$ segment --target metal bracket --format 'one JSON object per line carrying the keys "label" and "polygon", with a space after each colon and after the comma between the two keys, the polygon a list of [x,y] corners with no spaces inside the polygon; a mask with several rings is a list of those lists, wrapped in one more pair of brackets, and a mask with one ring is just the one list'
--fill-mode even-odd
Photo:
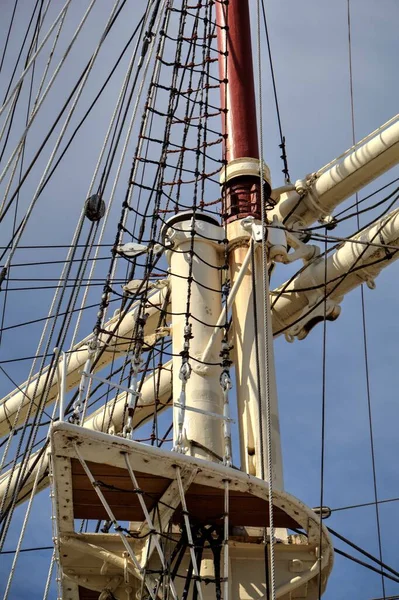
{"label": "metal bracket", "polygon": [[241,220],[241,227],[250,234],[255,243],[261,243],[266,237],[266,227],[257,221],[256,221],[254,217],[249,216]]}
{"label": "metal bracket", "polygon": [[291,263],[297,260],[302,259],[305,263],[308,262],[316,257],[320,254],[320,248],[315,245],[308,245],[300,240],[298,236],[291,232],[286,232],[287,242],[294,248],[294,252],[287,254],[287,258],[286,262]]}
{"label": "metal bracket", "polygon": [[117,247],[117,253],[126,257],[132,258],[148,253],[152,250],[154,254],[158,254],[163,252],[165,248],[162,244],[157,244],[146,246],[146,245],[130,242],[123,245]]}
{"label": "metal bracket", "polygon": [[142,286],[141,294],[146,293],[151,290],[160,290],[168,285],[168,279],[151,281],[147,282],[143,285],[144,280],[136,279],[130,281],[125,285],[121,288],[128,294],[136,295],[138,291]]}
{"label": "metal bracket", "polygon": [[295,337],[300,340],[305,339],[309,333],[317,323],[322,322],[325,317],[327,321],[333,321],[337,319],[341,311],[341,307],[338,302],[331,299],[327,299],[325,308],[324,305],[323,296],[318,296],[314,304],[320,301],[322,302],[312,310],[309,303],[304,309],[305,316],[299,320],[296,324],[285,332],[285,337],[288,342],[292,343]]}
{"label": "metal bracket", "polygon": [[181,403],[177,402],[173,402],[173,406],[177,408],[182,409],[184,408],[185,411],[190,411],[205,415],[210,417],[219,419],[228,422],[235,424],[235,420],[231,418],[225,416],[221,414],[215,413],[197,408],[189,406],[184,405],[184,407]]}

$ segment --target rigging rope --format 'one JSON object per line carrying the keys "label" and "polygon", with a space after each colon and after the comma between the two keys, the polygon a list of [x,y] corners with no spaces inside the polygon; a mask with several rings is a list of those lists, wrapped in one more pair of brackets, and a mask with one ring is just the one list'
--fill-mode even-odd
{"label": "rigging rope", "polygon": [[[369,364],[367,334],[366,312],[364,292],[364,285],[360,285],[361,307],[361,316],[363,336],[363,346],[365,373],[369,429],[373,486],[375,504],[375,508],[379,556],[381,563],[383,559],[381,532],[377,482],[373,427],[372,418],[371,393],[370,384]],[[354,146],[356,142],[355,125],[355,114],[354,99],[353,76],[352,42],[351,15],[351,5],[350,0],[347,0],[347,18],[348,40],[349,81],[350,95],[350,103],[352,134],[352,143]],[[355,195],[356,200],[357,218],[357,223],[359,229],[360,227],[359,204],[358,191]],[[383,597],[386,597],[385,582],[383,573],[381,573],[381,586]]]}
{"label": "rigging rope", "polygon": [[[17,187],[4,209],[3,209],[6,199],[4,198],[0,214],[0,222],[2,221],[20,188],[26,179],[62,116],[75,94],[79,95],[93,65],[96,56],[102,44],[108,35],[127,0],[121,0],[121,5],[115,13],[103,32],[103,34],[99,44],[88,62],[82,72],[72,91],[68,97],[57,117],[35,155],[32,161],[24,175],[21,182]],[[35,110],[30,121],[30,125],[32,120],[38,113],[41,105],[44,100],[44,94],[47,94],[49,87],[53,83],[65,60],[70,51],[71,45],[70,45],[57,67],[56,71],[53,75],[41,99],[40,103],[36,105]],[[72,45],[75,42],[88,15],[89,10],[94,6],[92,1],[74,34]],[[47,175],[44,177],[40,187],[39,196],[55,168]],[[73,138],[76,132],[80,127],[82,123],[79,123],[72,137]],[[27,135],[29,127],[24,132],[23,138]],[[67,120],[71,117],[69,113]],[[59,158],[55,166],[59,163]],[[7,188],[7,196],[9,190]],[[82,119],[85,120],[86,116]]]}
{"label": "rigging rope", "polygon": [[[106,37],[106,32],[109,28],[113,17],[118,7],[120,0],[116,0],[104,31],[89,64],[89,67],[79,86],[75,97],[66,119],[59,134],[54,147],[28,209],[18,228],[18,232],[14,239],[13,244],[3,269],[8,269],[15,252],[15,250],[20,240],[40,194],[41,188],[48,174],[55,156],[77,105],[83,91],[86,82],[90,74],[101,47]],[[92,1],[76,31],[73,40],[75,40],[81,29],[87,17],[95,2],[95,0]],[[40,102],[36,109],[38,111]]]}
{"label": "rigging rope", "polygon": [[[323,321],[322,344],[322,395],[321,418],[321,445],[320,468],[320,506],[324,506],[324,480],[325,458],[325,438],[326,416],[326,386],[327,364],[326,358],[327,342],[327,256],[327,241],[326,239],[324,251],[324,288]],[[320,600],[322,595],[322,574],[321,569],[323,554],[323,548],[322,544],[323,538],[323,527],[322,518],[320,518],[319,533],[319,562],[318,585],[318,595]]]}
{"label": "rigging rope", "polygon": [[[271,394],[270,381],[274,367],[273,358],[270,354],[273,350],[273,340],[269,339],[271,332],[271,314],[269,300],[269,277],[267,261],[267,251],[265,235],[263,233],[261,246],[262,284],[262,325],[264,334],[264,355],[265,359],[264,370],[265,382],[264,391],[265,395],[263,399],[260,391],[263,387],[259,389],[261,403],[260,410],[260,431],[262,438],[262,445],[266,448],[263,478],[267,477],[268,482],[269,520],[270,541],[269,546],[270,564],[269,577],[270,587],[267,591],[268,599],[275,600],[276,596],[275,535],[274,522],[274,515],[273,492],[274,485],[273,462],[272,418],[271,409]],[[266,201],[263,177],[263,112],[262,89],[262,60],[261,37],[261,7],[260,0],[257,0],[257,61],[258,71],[257,75],[258,81],[258,120],[259,124],[260,192],[262,232],[266,231],[267,220],[266,213]],[[265,567],[268,571],[267,543],[266,544],[266,554]],[[251,242],[253,257],[256,253]],[[256,357],[259,364],[259,348]],[[253,276],[254,274],[255,261],[253,261]],[[254,300],[256,295],[254,286]],[[257,369],[260,371],[260,364]]]}
{"label": "rigging rope", "polygon": [[9,26],[7,32],[6,38],[3,51],[1,56],[0,67],[0,73],[1,73],[3,66],[8,46],[9,40],[13,25],[15,15],[19,0],[15,0],[11,17]]}
{"label": "rigging rope", "polygon": [[[39,11],[37,22],[31,45],[28,52],[27,61],[29,58],[30,54],[37,46],[41,28],[40,25],[41,12],[43,4],[43,1]],[[0,327],[0,345],[1,345],[6,312],[9,283],[9,278],[7,278],[4,296]],[[31,107],[35,69],[35,64],[33,64],[29,89],[27,112],[26,117],[26,124],[28,120]],[[18,212],[19,198],[19,193],[16,198],[15,209],[12,227],[13,231],[13,239],[15,235],[16,225]],[[21,147],[21,160],[19,176],[19,180],[21,181],[23,167],[25,154],[25,143],[23,143]],[[19,157],[15,164],[15,169],[17,168]],[[10,122],[10,132],[12,125],[13,117]],[[43,16],[42,22],[43,24],[44,17]],[[7,136],[6,144],[8,139],[8,134]],[[1,156],[0,161],[1,163]]]}
{"label": "rigging rope", "polygon": [[261,0],[263,20],[266,37],[270,69],[271,74],[273,91],[280,138],[280,143],[279,147],[282,153],[280,158],[283,160],[283,167],[282,171],[284,175],[285,183],[289,185],[290,179],[288,161],[286,150],[286,140],[283,134],[282,124],[276,84],[274,68],[272,56],[269,32],[266,15],[265,0]]}

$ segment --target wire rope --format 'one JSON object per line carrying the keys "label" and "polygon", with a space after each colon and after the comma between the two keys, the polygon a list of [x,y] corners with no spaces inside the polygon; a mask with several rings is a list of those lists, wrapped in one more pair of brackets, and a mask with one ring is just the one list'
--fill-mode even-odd
{"label": "wire rope", "polygon": [[[112,128],[119,110],[122,106],[124,94],[127,90],[128,85],[133,69],[134,60],[136,60],[139,42],[137,42],[132,55],[125,78],[116,103],[100,154],[92,179],[87,196],[90,196],[94,186],[95,180],[98,174]],[[120,175],[123,162],[134,123],[134,118],[132,118],[128,131],[124,147],[121,156],[108,204],[101,229],[89,276],[89,281],[93,276],[96,265],[96,262],[103,238],[115,195],[116,188]],[[148,18],[149,3],[146,10],[135,31],[135,33],[139,31],[139,27],[142,33]],[[72,338],[71,346],[73,346],[77,336],[80,324],[80,317],[82,313],[80,311],[75,327]],[[81,309],[83,309],[86,303],[88,294],[88,287],[86,287],[81,303]],[[139,70],[137,70],[136,77],[131,89],[130,101],[132,97]],[[125,118],[130,103],[128,102],[125,113]],[[138,104],[139,98],[136,99]]]}
{"label": "wire rope", "polygon": [[[119,162],[111,191],[108,209],[105,216],[100,235],[99,242],[100,244],[104,235],[109,213],[114,199],[118,181],[120,177],[123,164],[135,122],[142,92],[144,88],[144,83],[155,46],[155,40],[160,27],[162,11],[159,11],[159,18],[156,24],[155,32],[149,31],[148,34],[151,38],[150,51],[147,56],[146,64],[144,66],[144,75],[136,97],[134,107],[127,131]],[[141,67],[139,67],[136,72],[134,81],[129,96],[122,121],[124,123],[127,116],[128,109],[133,98],[134,93]],[[128,72],[126,83],[124,82],[118,102],[123,98],[123,92],[127,89],[127,85],[138,49],[137,43]],[[148,15],[146,10],[142,26],[142,30],[144,28]],[[123,125],[121,126],[115,147],[118,143],[123,129]],[[88,296],[86,292],[82,301],[82,307],[85,303]],[[96,263],[94,262],[89,276],[93,275]],[[111,280],[115,272],[115,267],[111,271]],[[112,117],[116,117],[118,105]],[[97,246],[95,257],[98,255],[99,248]],[[77,323],[74,336],[77,332],[79,323]],[[158,1],[157,8],[161,5]],[[142,53],[141,60],[145,57]],[[164,5],[166,0],[162,0]],[[111,129],[107,133],[109,136]],[[106,313],[104,311],[104,319]]]}
{"label": "wire rope", "polygon": [[[366,313],[364,290],[363,283],[360,287],[361,305],[361,320],[363,336],[363,349],[366,387],[367,407],[369,426],[371,460],[375,506],[379,558],[382,563],[383,559],[380,517],[378,499],[378,494],[373,426],[372,416],[369,364]],[[354,97],[353,74],[352,39],[351,14],[351,1],[347,0],[347,19],[348,41],[349,79],[350,104],[352,143],[354,147],[356,142],[355,125],[355,112]],[[360,229],[359,203],[358,192],[356,192],[357,225]],[[386,596],[385,582],[383,574],[381,574],[381,586],[383,598]]]}
{"label": "wire rope", "polygon": [[4,111],[4,110],[8,105],[10,101],[14,96],[23,80],[26,75],[29,71],[38,56],[45,45],[48,39],[60,20],[62,19],[63,14],[67,9],[72,0],[66,0],[66,2],[58,15],[52,24],[46,35],[45,35],[38,48],[32,56],[29,61],[20,77],[18,81],[15,85],[11,93],[7,95],[7,97],[0,108],[0,116]]}
{"label": "wire rope", "polygon": [[[325,241],[324,260],[324,292],[323,315],[322,350],[322,377],[321,412],[321,425],[320,429],[321,433],[320,456],[320,506],[324,506],[324,484],[325,462],[325,440],[326,418],[326,387],[327,365],[326,355],[327,349],[327,262],[327,241]],[[318,596],[320,600],[322,595],[322,573],[321,568],[323,556],[323,527],[322,520],[320,517],[319,530],[319,549],[320,547],[319,558],[318,585]]]}
{"label": "wire rope", "polygon": [[0,74],[1,72],[3,67],[4,61],[8,47],[9,40],[13,25],[14,21],[15,15],[19,1],[20,0],[15,0],[11,17],[9,26],[8,28],[6,37],[3,51],[1,56],[0,65]]}
{"label": "wire rope", "polygon": [[283,172],[286,184],[290,184],[290,177],[289,173],[288,160],[286,152],[286,140],[283,134],[282,124],[279,104],[277,90],[271,47],[269,32],[266,14],[265,0],[261,0],[262,12],[268,52],[269,61],[272,83],[274,99],[280,138],[280,148],[282,153],[281,158],[283,162],[283,167],[282,172]]}
{"label": "wire rope", "polygon": [[[3,137],[5,132],[7,131],[6,138],[3,148],[0,154],[0,160],[2,160],[10,134],[16,108],[20,95],[22,84],[20,84],[17,89],[17,93],[14,95],[12,104],[9,109],[0,132],[0,141]],[[42,0],[36,0],[22,43],[17,57],[6,94],[7,94],[12,82],[20,60],[23,54],[25,47],[34,18],[36,11],[41,3],[43,4]],[[30,52],[32,48],[33,38],[30,47],[27,53],[27,61],[29,60]]]}
{"label": "wire rope", "polygon": [[[265,397],[261,405],[261,417],[260,430],[264,427],[263,436],[263,443],[266,447],[266,460],[267,468],[265,472],[268,481],[269,519],[270,542],[269,546],[270,566],[269,572],[270,590],[266,590],[269,600],[275,600],[276,594],[275,538],[273,493],[274,489],[273,462],[273,449],[271,404],[272,400],[271,395],[270,381],[274,367],[273,352],[273,342],[269,339],[271,326],[271,317],[269,301],[269,278],[267,262],[267,250],[265,236],[262,235],[261,249],[262,283],[263,300],[262,305],[262,318],[264,353],[265,359],[264,364],[265,374]],[[262,89],[262,59],[261,36],[261,1],[257,0],[256,6],[257,28],[258,106],[259,134],[259,155],[260,165],[259,169],[260,177],[259,185],[260,189],[261,219],[263,231],[266,231],[266,202],[263,178],[263,112]]]}
{"label": "wire rope", "polygon": [[[86,21],[95,4],[95,0],[91,1],[75,31],[71,41],[56,68],[40,99],[37,103],[30,116],[29,121],[16,147],[12,153],[0,176],[0,183],[2,182],[17,153],[20,146],[26,137],[40,109],[69,54],[79,36]],[[99,43],[89,63],[88,68],[79,85],[71,108],[57,141],[39,185],[39,189],[46,178],[55,154],[57,150],[74,111],[83,89],[106,35],[107,30],[111,23],[119,1],[117,0],[111,13],[111,16],[102,35]],[[7,210],[3,208],[5,204],[12,181],[11,179],[1,207],[1,218],[3,218]],[[71,0],[68,0],[65,9],[66,10]],[[63,11],[59,14],[63,15]]]}
{"label": "wire rope", "polygon": [[[41,194],[51,178],[73,141],[78,132],[84,123],[115,72],[137,31],[134,31],[118,58],[107,78],[82,118],[79,122],[46,178],[43,183],[40,189]],[[0,220],[3,219],[10,206],[40,155],[71,100],[86,74],[90,64],[89,60],[59,113],[49,130],[29,166],[25,172],[21,181],[17,187],[3,212],[1,213]],[[126,0],[124,0],[114,17],[106,34],[107,35],[114,24],[118,15]],[[2,247],[3,250],[8,250],[10,243],[6,247]]]}
{"label": "wire rope", "polygon": [[[8,291],[9,283],[9,279],[7,279],[3,302],[0,326],[0,344],[1,346],[6,312]],[[35,63],[32,68],[28,99],[28,104],[26,116],[26,122],[28,121],[32,99],[34,78],[35,74]],[[37,45],[40,32],[40,26],[41,8],[38,17],[38,22],[35,31],[30,49],[30,51],[34,49],[34,43],[36,39],[36,46]],[[19,193],[16,198],[15,209],[12,226],[13,232],[13,238],[15,234],[19,200]],[[21,147],[21,160],[19,178],[21,180],[24,161],[25,149],[25,143],[23,143]],[[19,157],[15,164],[15,168],[17,168]],[[11,120],[10,127],[12,122]],[[29,59],[29,52],[28,57]]]}
{"label": "wire rope", "polygon": [[[25,229],[26,225],[39,197],[42,185],[46,178],[51,167],[53,161],[79,100],[84,88],[86,82],[106,36],[106,32],[118,7],[120,0],[116,0],[114,4],[109,18],[107,24],[89,64],[89,67],[76,93],[76,95],[60,133],[57,139],[38,186],[34,194],[31,202],[18,230],[8,257],[3,268],[7,270],[14,255],[15,249],[19,242]],[[93,6],[96,0],[91,0],[91,3],[86,12],[77,30],[78,33]],[[78,34],[75,32],[74,40]]]}
{"label": "wire rope", "polygon": [[[162,118],[165,123],[165,134],[161,149],[161,156],[166,157],[159,169],[151,153],[152,144],[159,143],[152,140],[148,140],[145,148],[141,139],[137,148],[145,150],[145,154],[137,154],[135,158],[136,170],[139,177],[144,177],[144,171],[148,179],[157,167],[154,190],[151,194],[151,201],[146,204],[148,193],[143,187],[142,194],[143,198],[142,203],[145,207],[143,219],[133,210],[132,218],[137,224],[137,230],[133,229],[141,239],[148,238],[148,243],[150,250],[144,261],[140,260],[128,260],[124,262],[124,257],[118,255],[118,261],[114,260],[115,270],[110,270],[109,282],[110,288],[106,290],[107,298],[101,300],[100,306],[101,316],[99,332],[103,337],[105,312],[109,303],[118,297],[118,291],[113,289],[119,281],[123,281],[120,275],[122,265],[126,264],[127,273],[132,274],[136,268],[140,272],[135,276],[141,276],[144,282],[140,293],[134,295],[133,299],[121,294],[121,312],[118,318],[114,321],[113,332],[106,332],[115,342],[113,349],[114,360],[118,359],[120,355],[117,349],[119,343],[126,345],[126,340],[118,335],[118,324],[124,316],[135,298],[144,307],[151,306],[151,301],[147,304],[148,291],[153,284],[153,279],[156,267],[157,256],[153,256],[152,248],[155,241],[159,239],[161,223],[166,219],[165,201],[169,211],[180,210],[185,207],[184,199],[188,189],[193,190],[194,202],[197,210],[203,209],[205,177],[205,160],[212,160],[212,149],[208,152],[206,145],[195,157],[196,169],[187,169],[187,162],[190,166],[190,158],[186,148],[182,147],[176,156],[172,155],[166,160],[168,149],[172,143],[170,137],[172,132],[173,139],[181,145],[192,146],[191,140],[195,134],[198,145],[200,139],[205,139],[206,134],[216,135],[216,128],[208,127],[208,109],[196,112],[192,110],[199,106],[207,106],[212,107],[212,102],[207,101],[209,78],[209,66],[211,62],[205,48],[210,42],[211,38],[207,39],[204,33],[204,46],[199,35],[199,26],[201,22],[201,5],[188,14],[187,7],[183,10],[176,13],[178,17],[172,27],[177,23],[181,24],[179,40],[177,46],[183,47],[183,43],[189,50],[186,58],[185,53],[180,56],[180,64],[174,64],[166,65],[168,56],[164,56],[165,60],[161,62],[157,57],[156,70],[171,67],[168,74],[172,74],[170,87],[168,88],[169,100],[168,113],[162,108]],[[79,309],[74,307],[73,302],[80,285],[87,285],[87,290],[98,281],[93,277],[94,269],[86,279],[83,270],[77,273],[75,266],[73,271],[64,271],[58,281],[59,292],[65,291],[70,284],[74,285],[71,294],[65,296],[62,306],[60,296],[49,312],[49,318],[45,317],[46,325],[48,322],[46,335],[36,353],[37,359],[51,356],[50,367],[44,367],[43,360],[39,372],[50,378],[51,365],[55,365],[56,359],[46,350],[52,335],[51,323],[57,320],[57,328],[54,335],[60,330],[67,330],[66,320],[61,318],[75,314],[82,315],[83,306]],[[85,250],[84,257],[78,258],[77,248],[82,246],[79,242],[83,232],[74,234],[74,240],[68,248],[68,254],[66,262],[70,266],[79,264],[82,259],[82,270],[85,264],[90,264],[94,267],[97,263],[98,253],[94,257],[90,249],[95,247],[99,250],[106,245],[94,242],[94,236],[84,245]],[[115,122],[106,152],[108,152],[101,178],[99,189],[103,195],[107,183],[107,179],[116,162],[117,154],[114,152],[119,144],[119,135],[124,125],[123,113],[119,112],[120,120]],[[164,339],[143,350],[148,353],[146,364],[143,371],[144,374],[157,368],[156,363],[167,357],[170,346],[169,340]],[[152,426],[152,432],[148,438],[144,432],[144,436],[139,434],[140,438],[160,445],[169,434],[165,434],[164,438],[159,438],[160,434],[157,409],[153,410],[154,414]],[[33,433],[25,447],[26,453],[22,447],[20,453],[17,449],[16,455],[23,461],[32,455],[32,451],[36,444],[35,433]],[[124,214],[117,226],[121,226],[124,239],[131,234],[130,222],[126,221],[129,215],[125,203],[122,207]],[[18,429],[18,436],[21,436],[26,429],[30,427],[37,432],[42,425],[47,425],[41,419],[41,415],[36,416],[33,423],[30,422]],[[51,279],[44,270],[43,277],[30,277],[23,272],[21,277],[8,277],[8,282],[12,284],[18,280],[28,279],[42,279],[43,283]],[[141,189],[129,180],[128,193],[123,202],[133,204],[134,210],[137,206],[133,199],[133,186],[136,192]],[[157,118],[154,111],[146,111],[145,117],[149,130],[157,127]],[[159,322],[165,327],[171,314],[159,308]],[[187,123],[180,129],[181,137],[175,140],[179,134],[179,125],[173,130],[172,125],[182,115],[182,119],[187,118]],[[91,398],[94,404],[100,402],[99,396],[105,389],[108,394],[108,386],[104,384]],[[156,100],[158,106],[162,101],[162,95],[155,86],[151,91],[152,98]],[[28,472],[28,467],[22,466],[21,471],[20,484],[27,480]],[[123,369],[128,370],[129,360],[125,358],[123,368],[119,375],[130,381],[130,373],[125,377]],[[191,181],[180,181],[183,173],[190,173],[194,176]],[[167,38],[161,29],[159,37],[164,45]],[[173,169],[174,174],[169,189],[167,180]],[[40,263],[57,264],[57,260],[41,260]],[[17,266],[29,268],[28,261],[24,263],[22,259]],[[184,81],[188,88],[193,87],[192,91],[186,91],[181,87]],[[47,579],[45,595],[49,593],[50,579]],[[212,30],[211,23],[207,24],[204,21],[204,29]],[[194,21],[191,33],[189,29],[191,14]],[[166,5],[168,12],[172,2],[165,2],[165,6],[161,10],[161,14]],[[137,333],[134,333],[130,346],[135,343],[137,338]],[[112,377],[114,382],[116,371],[112,363]],[[16,245],[14,239],[15,252],[23,247],[20,244]],[[191,320],[190,310],[186,312],[185,318]],[[208,181],[213,185],[215,178],[209,177]],[[183,188],[186,182],[190,184],[192,188]],[[12,503],[9,509],[10,519],[13,508]],[[95,241],[98,242],[102,239],[96,234]],[[154,377],[154,386],[159,386],[160,379],[157,383]],[[86,521],[82,531],[88,530]],[[9,265],[14,268],[14,257]],[[13,499],[19,498],[17,490]],[[29,499],[32,501],[34,495],[32,491]],[[65,305],[68,301],[69,307],[65,311]],[[153,43],[151,48],[155,50],[156,43]],[[123,108],[127,107],[128,103],[124,101]],[[202,53],[202,64],[198,55]],[[159,28],[160,18],[155,25]],[[179,200],[180,194],[183,199],[181,204]],[[154,76],[149,84],[152,85],[154,81]],[[185,175],[184,180],[192,179]],[[162,273],[163,269],[161,267],[157,270]],[[20,542],[19,549],[24,550]],[[120,158],[120,165],[125,158]],[[158,409],[163,409],[163,402]],[[177,54],[175,60],[179,60],[179,55]],[[158,2],[158,6],[162,6],[162,2]],[[206,323],[210,328],[212,323]],[[53,559],[50,566],[55,564]],[[203,127],[202,132],[198,124]],[[9,323],[5,323],[6,330]],[[26,512],[26,519],[30,516]],[[158,101],[158,92],[161,99]],[[31,320],[38,323],[37,319]],[[194,91],[198,87],[199,92]],[[116,248],[114,243],[111,247]],[[197,63],[197,67],[192,65]],[[154,387],[154,392],[158,388]],[[158,37],[155,33],[154,38]],[[88,308],[85,304],[84,309]],[[145,156],[143,165],[143,156]],[[121,235],[118,240],[122,239]]]}
{"label": "wire rope", "polygon": [[[360,508],[364,507],[373,506],[375,505],[375,501],[371,502],[363,503],[358,504],[350,505],[334,508],[331,509],[331,512],[337,512],[350,509]],[[399,501],[399,497],[395,497],[397,498],[391,498],[382,500],[378,500],[377,504],[381,504],[395,502]]]}

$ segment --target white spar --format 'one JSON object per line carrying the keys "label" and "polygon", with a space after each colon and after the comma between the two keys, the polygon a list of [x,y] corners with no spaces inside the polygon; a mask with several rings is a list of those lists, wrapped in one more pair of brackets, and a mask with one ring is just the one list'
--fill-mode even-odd
{"label": "white spar", "polygon": [[[399,218],[396,210],[347,241],[327,261],[328,290],[336,286],[327,300],[327,316],[331,319],[336,318],[340,311],[339,304],[345,294],[368,279],[372,279],[378,275],[380,271],[398,257],[397,253],[392,256],[392,250],[370,246],[363,252],[367,243],[371,241],[376,244],[380,244],[382,238],[385,244],[395,248],[399,243]],[[288,285],[284,284],[277,289],[271,292],[273,335],[284,333],[291,339],[293,335],[301,338],[305,337],[312,325],[321,320],[324,309],[320,301],[324,279],[324,260],[313,262]],[[28,400],[17,390],[5,397],[0,404],[0,435],[8,434],[11,417],[23,402],[19,423],[23,421],[27,411]],[[67,379],[67,390],[73,389],[79,384],[81,370],[87,357],[85,346],[87,339],[76,346],[82,351],[76,353],[69,365]],[[127,336],[133,331],[135,320],[135,308],[126,315],[119,329],[120,335]],[[158,309],[153,308],[148,311],[150,316],[145,327],[155,329]],[[54,401],[58,393],[58,384],[55,378],[49,392],[48,402]],[[153,305],[160,305],[164,299],[165,289],[151,297]],[[102,360],[98,366],[99,370],[112,359],[112,351],[103,353]],[[336,278],[342,277],[353,264],[356,270],[343,278],[338,287]],[[128,342],[119,344],[117,349],[121,352],[128,350]],[[116,316],[107,323],[107,328],[111,330],[116,321]],[[39,383],[38,390],[43,391],[45,374]],[[110,340],[110,350],[115,341]]]}
{"label": "white spar", "polygon": [[[157,414],[170,405],[171,394],[172,360],[155,371],[145,379],[141,391],[141,396],[133,415],[133,428],[142,425],[154,415],[154,390],[157,390]],[[122,392],[87,417],[84,422],[84,427],[91,430],[119,434],[123,429],[127,403],[126,392]],[[28,498],[37,476],[36,493],[49,486],[48,471],[49,462],[47,453],[43,460],[38,452],[34,452],[29,460],[25,472],[27,478],[18,495],[17,504]],[[13,471],[9,470],[0,476],[0,506],[3,502],[3,498],[6,494],[4,507],[11,500],[18,477],[20,468],[20,463]]]}
{"label": "white spar", "polygon": [[[304,227],[323,217],[330,215],[338,204],[399,162],[399,114],[330,164],[311,175],[305,180],[299,180],[294,188],[281,194],[279,203],[270,214],[270,219],[276,216],[281,222],[289,215],[285,225]],[[7,434],[13,426],[21,424],[26,418],[32,393],[35,400],[43,394],[47,374],[45,370],[38,382],[34,377],[27,390],[26,383],[21,386],[22,391],[16,389],[0,401],[0,436]],[[288,323],[297,320],[289,316],[300,312],[299,305],[307,302],[303,296],[301,302],[290,292],[273,309],[273,331],[277,332],[286,328]],[[87,345],[88,337],[75,347],[76,352],[70,359],[67,376],[67,392],[78,385],[81,371],[87,359]],[[120,336],[127,337],[132,333],[135,321],[135,309],[126,315],[119,329]],[[55,374],[47,396],[46,404],[53,402],[58,395],[58,382]],[[104,352],[96,369],[97,371],[110,362],[112,356],[112,352]],[[151,309],[146,328],[155,327],[157,311]],[[154,304],[159,303],[164,299],[165,289],[154,295]],[[118,344],[118,351],[122,353],[128,350],[129,342]],[[111,330],[118,316],[107,323],[106,328]],[[111,350],[116,340],[111,338],[109,345]],[[35,404],[32,408],[32,415],[37,408]],[[15,423],[15,417],[19,409],[18,418]]]}
{"label": "white spar", "polygon": [[[383,269],[399,257],[399,209],[396,209],[361,232],[349,239],[327,259],[327,317],[332,318],[338,315],[340,309],[339,304],[347,293],[365,281],[373,288],[373,280]],[[278,335],[284,331],[289,337],[305,337],[312,324],[322,319],[324,311],[324,276],[325,270],[324,259],[320,258],[314,261],[290,282],[271,292],[273,334]],[[85,427],[103,432],[109,426],[116,434],[122,430],[126,401],[125,393],[121,393],[87,418],[85,422]],[[153,399],[154,379],[152,375],[146,379],[142,389],[140,405],[133,418],[134,427],[153,416]],[[171,391],[171,363],[167,363],[161,370],[159,380],[159,407],[169,402]],[[47,486],[47,460],[42,464],[38,464],[21,491],[20,498],[30,491],[39,465],[42,478],[38,490]],[[0,502],[6,489],[9,471],[0,478]],[[36,460],[32,455],[30,465]]]}
{"label": "white spar", "polygon": [[374,278],[387,266],[399,257],[399,209],[396,209],[344,242],[327,260],[326,267],[324,257],[316,259],[290,282],[282,285],[271,293],[273,329],[274,336],[284,332],[291,341],[295,336],[302,340],[314,325],[324,318],[324,293],[325,267],[327,272],[327,303],[326,308],[327,316],[331,321],[338,317],[340,310],[339,304],[347,293],[364,282],[371,288],[375,287]]}
{"label": "white spar", "polygon": [[[32,402],[30,417],[35,414],[41,402],[42,395],[46,393],[45,407],[55,401],[59,393],[58,373],[54,373],[51,383],[46,390],[48,371],[46,367],[40,376],[34,376],[30,383],[26,382],[10,393],[0,401],[0,436],[6,435],[15,427],[25,422],[28,414],[30,402]],[[100,370],[111,362],[115,357],[115,351],[119,354],[126,354],[131,348],[131,338],[134,331],[139,303],[135,303],[134,307],[122,318],[117,314],[105,324],[104,328],[108,333],[100,334],[100,349],[106,347],[95,367],[95,371]],[[81,373],[89,355],[88,346],[92,336],[90,335],[75,346],[68,354],[68,361],[66,380],[66,388],[67,392],[77,387],[81,378]],[[157,327],[161,310],[167,297],[168,289],[166,285],[162,289],[150,296],[147,301],[146,309],[147,319],[145,329],[145,335],[153,335]]]}
{"label": "white spar", "polygon": [[298,180],[291,190],[285,192],[280,195],[280,200],[271,213],[270,219],[275,215],[289,227],[306,227],[318,220],[331,216],[335,208],[343,201],[394,166],[399,163],[399,114],[346,152],[340,157],[325,167],[316,172],[309,175],[303,180]]}

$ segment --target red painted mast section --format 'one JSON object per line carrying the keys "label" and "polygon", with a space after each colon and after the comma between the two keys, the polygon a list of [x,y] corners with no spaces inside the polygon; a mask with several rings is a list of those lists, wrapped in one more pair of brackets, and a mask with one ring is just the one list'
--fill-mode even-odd
{"label": "red painted mast section", "polygon": [[[228,163],[239,158],[248,158],[259,159],[254,78],[253,69],[250,21],[248,0],[217,0],[216,5],[216,17],[218,38],[220,86],[223,127],[223,133],[225,137],[225,157]],[[251,215],[259,219],[261,215],[260,196],[260,182],[259,177],[249,175],[235,178],[225,183],[223,217],[228,222]]]}
{"label": "red painted mast section", "polygon": [[239,158],[246,157],[259,158],[256,111],[249,11],[248,0],[230,0],[226,5],[223,1],[216,3],[216,15],[219,54],[219,72],[222,83],[220,87],[222,107],[228,111],[226,117],[223,121],[224,132],[227,136],[226,141],[226,159],[230,161]]}

